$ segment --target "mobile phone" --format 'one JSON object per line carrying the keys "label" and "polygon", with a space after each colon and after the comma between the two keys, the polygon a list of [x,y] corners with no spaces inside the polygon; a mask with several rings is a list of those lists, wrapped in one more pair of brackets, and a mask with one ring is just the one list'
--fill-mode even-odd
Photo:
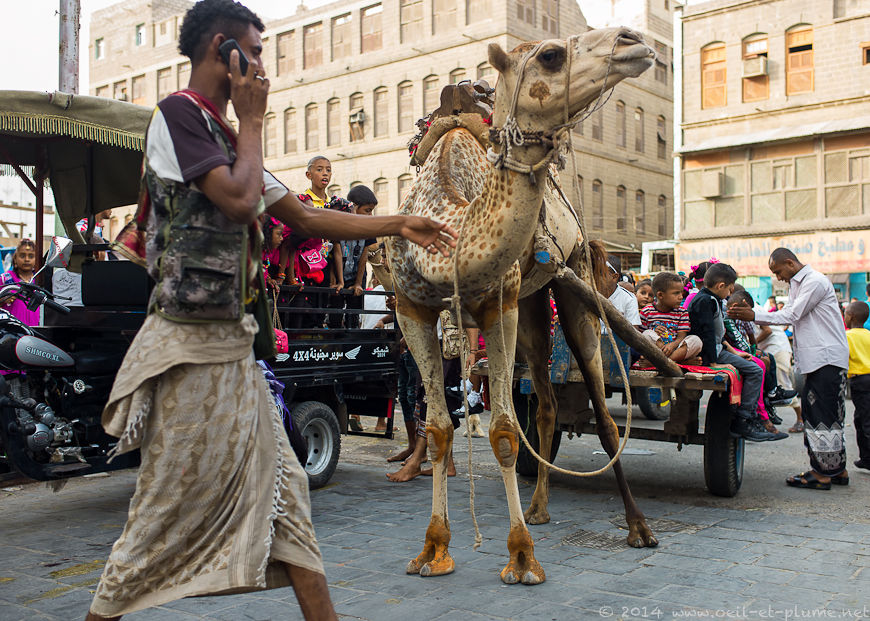
{"label": "mobile phone", "polygon": [[224,61],[229,67],[230,61],[230,53],[233,49],[237,50],[239,54],[240,70],[242,76],[246,75],[247,70],[249,63],[248,59],[235,39],[228,39],[219,46],[219,52]]}

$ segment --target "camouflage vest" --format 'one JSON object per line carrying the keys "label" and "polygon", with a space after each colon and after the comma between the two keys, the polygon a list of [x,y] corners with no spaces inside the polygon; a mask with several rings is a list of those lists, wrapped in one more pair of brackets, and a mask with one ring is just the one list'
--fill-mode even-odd
{"label": "camouflage vest", "polygon": [[[232,222],[202,193],[181,182],[168,181],[157,176],[149,166],[146,158],[145,181],[150,193],[152,208],[147,227],[147,262],[149,272],[156,282],[148,309],[170,320],[189,323],[204,322],[236,322],[243,317],[251,285],[256,286],[255,277],[259,266],[260,252],[249,248],[249,226]],[[232,162],[235,158],[235,151],[219,126],[212,119],[208,119],[209,128]],[[249,251],[253,256],[253,275],[250,271]],[[255,240],[255,246],[260,248],[262,240]]]}

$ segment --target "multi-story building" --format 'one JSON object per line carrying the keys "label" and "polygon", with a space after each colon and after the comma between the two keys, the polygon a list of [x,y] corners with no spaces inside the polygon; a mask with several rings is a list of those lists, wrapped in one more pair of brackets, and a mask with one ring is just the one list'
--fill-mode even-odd
{"label": "multi-story building", "polygon": [[828,274],[842,298],[863,297],[870,264],[870,37],[870,0],[716,0],[685,6],[681,17],[682,77],[682,145],[677,145],[681,174],[677,260],[682,269],[714,256],[733,265],[759,297],[782,291],[782,285],[772,281],[767,262],[770,251],[779,246],[789,247],[805,262]]}
{"label": "multi-story building", "polygon": [[[493,41],[510,50],[521,41],[583,33],[588,27],[576,0],[339,0],[316,9],[299,8],[294,15],[266,21],[264,56],[272,87],[264,127],[265,166],[296,192],[308,187],[304,173],[310,157],[323,154],[333,162],[333,183],[329,192],[343,194],[355,184],[367,184],[379,196],[379,213],[395,213],[416,172],[409,165],[407,145],[416,132],[415,121],[437,107],[442,86],[468,79],[486,79],[493,85],[497,77],[487,61],[486,46]],[[642,23],[656,21],[653,33],[662,61],[640,78],[619,84],[607,105],[584,122],[574,133],[581,191],[592,236],[604,238],[614,250],[628,252],[629,264],[637,264],[642,241],[669,236],[672,199],[672,143],[668,139],[672,125],[670,14],[661,0],[657,11],[642,13]],[[182,0],[141,0],[119,4],[94,13],[91,28],[91,93],[150,105],[187,83],[191,65],[177,53],[177,32],[189,3]],[[573,193],[569,175],[562,183]]]}

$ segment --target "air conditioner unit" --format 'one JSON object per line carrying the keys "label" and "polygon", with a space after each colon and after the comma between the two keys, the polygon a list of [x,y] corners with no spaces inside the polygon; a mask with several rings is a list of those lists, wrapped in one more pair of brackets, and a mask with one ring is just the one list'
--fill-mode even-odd
{"label": "air conditioner unit", "polygon": [[349,115],[349,124],[358,124],[362,125],[365,121],[365,113],[362,109],[358,111],[354,112]]}
{"label": "air conditioner unit", "polygon": [[768,75],[768,58],[765,56],[757,56],[753,58],[744,59],[743,64],[743,78],[749,78]]}
{"label": "air conditioner unit", "polygon": [[724,173],[719,171],[706,171],[702,173],[701,184],[701,195],[705,198],[714,198],[722,195],[724,191]]}

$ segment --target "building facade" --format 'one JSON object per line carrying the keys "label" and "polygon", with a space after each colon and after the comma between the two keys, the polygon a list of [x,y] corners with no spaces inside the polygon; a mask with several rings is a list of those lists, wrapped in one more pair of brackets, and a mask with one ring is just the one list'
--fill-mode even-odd
{"label": "building facade", "polygon": [[681,179],[677,260],[681,269],[714,256],[735,266],[758,297],[781,292],[783,285],[772,280],[766,261],[771,250],[782,245],[793,249],[801,259],[828,274],[842,298],[863,297],[870,265],[870,54],[870,0],[717,0],[685,7],[682,16],[682,146],[678,145]]}
{"label": "building facade", "polygon": [[[522,41],[568,36],[588,29],[580,7],[575,0],[343,0],[314,9],[301,8],[293,15],[265,21],[264,56],[272,87],[264,127],[265,165],[295,192],[306,190],[305,165],[316,154],[330,158],[333,169],[332,193],[343,194],[359,183],[370,186],[379,198],[379,213],[395,213],[416,172],[409,164],[407,145],[416,132],[415,122],[438,106],[441,89],[447,84],[483,78],[494,84],[497,76],[487,62],[486,45],[495,41],[508,51]],[[656,22],[653,36],[662,61],[640,78],[619,85],[606,105],[587,119],[574,133],[582,199],[591,235],[605,239],[613,250],[626,251],[630,265],[638,262],[641,242],[670,236],[672,204],[672,86],[670,13],[659,0],[660,10],[641,14],[641,23]],[[94,13],[91,28],[91,93],[150,105],[187,83],[191,65],[177,53],[177,32],[189,3],[181,0],[143,0],[119,4]],[[576,203],[569,176],[562,181]]]}

